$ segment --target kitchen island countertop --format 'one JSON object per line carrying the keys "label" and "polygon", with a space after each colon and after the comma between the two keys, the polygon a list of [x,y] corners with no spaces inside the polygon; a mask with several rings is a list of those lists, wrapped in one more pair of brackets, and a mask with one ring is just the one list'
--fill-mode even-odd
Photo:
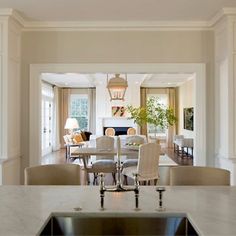
{"label": "kitchen island countertop", "polygon": [[[130,214],[146,216],[156,214],[156,215],[175,214],[185,214],[200,235],[236,235],[236,187],[205,187],[201,186],[177,187],[167,187],[163,198],[163,202],[166,209],[163,213],[156,210],[158,206],[158,194],[155,190],[155,186],[141,186],[139,201],[140,211],[134,211],[135,201],[133,192],[113,193],[105,192],[105,211],[100,210],[99,186],[6,186],[0,186],[0,235],[37,235],[51,215],[59,213],[74,214],[79,214],[90,213],[114,215],[119,214]],[[74,208],[83,208],[78,212]]]}

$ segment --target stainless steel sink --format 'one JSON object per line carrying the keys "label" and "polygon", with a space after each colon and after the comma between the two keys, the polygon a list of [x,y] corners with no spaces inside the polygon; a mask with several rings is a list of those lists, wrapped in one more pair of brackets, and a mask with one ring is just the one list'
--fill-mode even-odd
{"label": "stainless steel sink", "polygon": [[74,216],[52,216],[49,220],[46,225],[39,234],[40,235],[106,235],[173,235],[199,235],[186,217],[176,216],[166,216],[162,217],[158,216],[151,216],[147,217],[139,216],[113,216],[101,216],[85,215],[82,214]]}

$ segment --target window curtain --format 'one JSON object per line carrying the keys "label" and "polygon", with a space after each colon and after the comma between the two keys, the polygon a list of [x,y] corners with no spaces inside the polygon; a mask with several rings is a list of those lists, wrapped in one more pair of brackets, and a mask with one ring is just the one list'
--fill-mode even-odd
{"label": "window curtain", "polygon": [[[140,103],[142,107],[146,107],[146,103],[147,97],[148,88],[141,88],[140,91],[141,95],[140,93],[141,96],[140,97],[141,100]],[[140,128],[140,133],[143,135],[147,136],[147,124],[143,124]]]}
{"label": "window curtain", "polygon": [[89,88],[88,91],[88,100],[89,104],[88,117],[88,130],[94,134],[96,133],[96,88]]}
{"label": "window curtain", "polygon": [[[169,107],[173,109],[174,113],[175,117],[176,116],[175,107],[176,103],[175,98],[175,88],[169,88],[167,89],[168,99],[168,103]],[[172,148],[173,146],[173,136],[175,135],[176,131],[176,126],[174,123],[174,125],[169,127],[167,133],[167,146],[168,148]]]}
{"label": "window curtain", "polygon": [[64,88],[62,89],[60,89],[60,103],[61,107],[60,116],[60,135],[61,143],[64,147],[64,141],[63,137],[68,131],[64,129],[65,124],[68,117],[68,108],[70,96],[70,89]]}
{"label": "window curtain", "polygon": [[54,95],[53,104],[53,121],[52,138],[52,150],[55,151],[59,150],[61,145],[60,144],[60,130],[59,115],[60,117],[59,110],[59,94],[58,87],[54,86],[53,91]]}

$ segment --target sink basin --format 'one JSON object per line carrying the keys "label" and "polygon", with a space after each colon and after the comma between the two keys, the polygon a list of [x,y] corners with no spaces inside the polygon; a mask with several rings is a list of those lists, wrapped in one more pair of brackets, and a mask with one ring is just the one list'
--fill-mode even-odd
{"label": "sink basin", "polygon": [[173,235],[199,235],[186,217],[176,216],[165,216],[167,217],[153,216],[146,217],[142,216],[114,216],[114,214],[111,216],[102,216],[83,214],[72,216],[52,216],[39,234],[40,235],[106,235]]}

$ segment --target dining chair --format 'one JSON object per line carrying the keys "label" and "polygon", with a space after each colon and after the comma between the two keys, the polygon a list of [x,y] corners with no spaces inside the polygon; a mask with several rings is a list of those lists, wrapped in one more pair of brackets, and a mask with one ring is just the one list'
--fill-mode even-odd
{"label": "dining chair", "polygon": [[[137,135],[133,135],[131,136],[127,136],[126,139],[126,145],[127,147],[125,148],[129,148],[129,145],[127,144],[134,144],[134,143],[138,145],[144,144],[145,142],[145,141],[144,137]],[[137,151],[137,155],[132,157],[133,156],[126,157],[126,158],[123,163],[122,166],[122,168],[126,168],[130,166],[136,166],[138,162],[138,153]]]}
{"label": "dining chair", "polygon": [[127,129],[127,135],[136,135],[136,129],[132,127],[131,127]]}
{"label": "dining chair", "polygon": [[48,165],[41,165],[30,167],[25,168],[24,173],[25,181],[25,185],[78,185],[82,184],[83,174],[84,174],[79,165],[73,164],[50,164]]}
{"label": "dining chair", "polygon": [[175,185],[210,185],[230,185],[230,171],[223,169],[211,167],[189,166],[179,166],[175,167],[171,167],[170,170],[170,185],[174,186]]}
{"label": "dining chair", "polygon": [[[116,163],[114,159],[114,155],[112,156],[107,155],[103,156],[97,155],[96,157],[96,161],[93,162],[91,167],[90,172],[93,172],[94,174],[94,179],[93,184],[96,184],[97,182],[98,173],[112,173],[113,179],[115,184],[116,180],[115,176],[116,174]],[[99,151],[99,149],[114,150],[114,138],[109,136],[103,136],[96,138],[96,147]]]}
{"label": "dining chair", "polygon": [[134,180],[134,174],[138,174],[138,180],[140,181],[149,182],[150,180],[154,180],[154,181],[159,179],[158,169],[159,161],[160,145],[156,143],[145,143],[147,144],[143,144],[139,147],[138,160],[137,166],[131,166],[124,168],[123,167],[122,173],[124,177],[124,183],[127,184],[127,177],[133,178]]}
{"label": "dining chair", "polygon": [[109,129],[108,127],[105,131],[105,135],[108,136],[115,136],[115,129],[111,127]]}

